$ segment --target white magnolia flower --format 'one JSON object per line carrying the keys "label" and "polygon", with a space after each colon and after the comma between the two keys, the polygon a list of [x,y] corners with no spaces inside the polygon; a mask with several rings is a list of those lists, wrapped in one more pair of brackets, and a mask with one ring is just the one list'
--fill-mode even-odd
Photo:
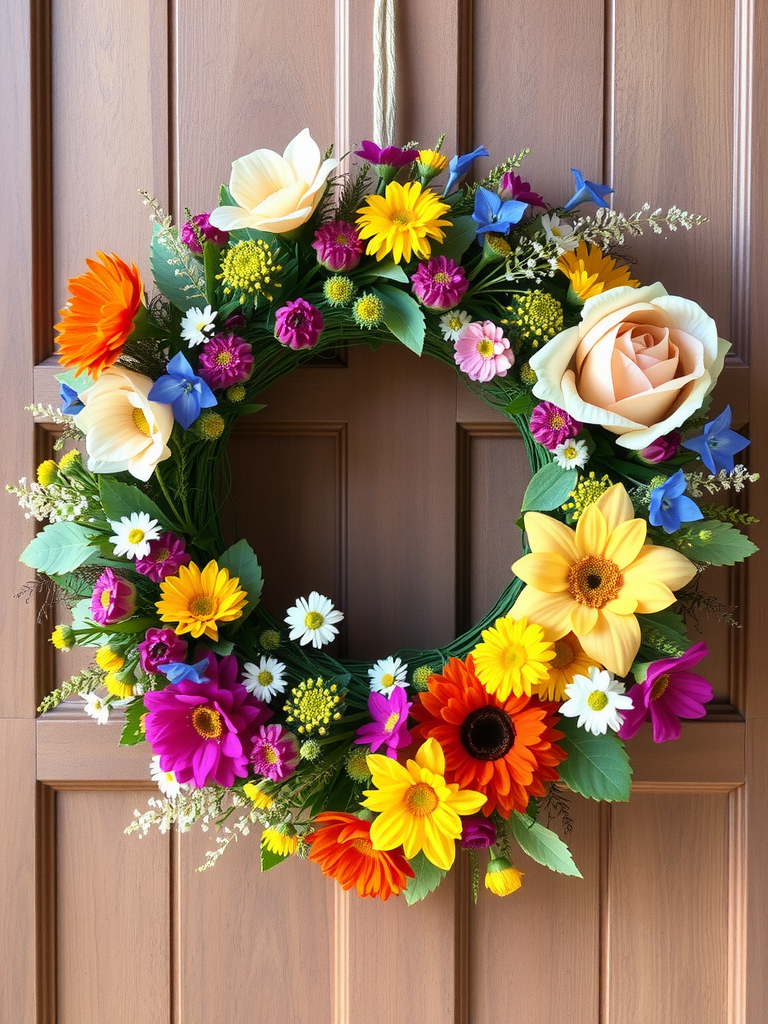
{"label": "white magnolia flower", "polygon": [[89,693],[81,693],[80,696],[85,700],[85,706],[83,709],[87,715],[95,719],[99,725],[107,724],[109,718],[110,710],[109,705],[104,702],[102,698],[98,697],[94,692]]}
{"label": "white magnolia flower", "polygon": [[583,440],[569,439],[564,442],[557,445],[553,452],[554,458],[558,465],[563,469],[576,468],[583,468],[587,463],[589,456],[589,452],[587,444]]}
{"label": "white magnolia flower", "polygon": [[248,662],[243,665],[243,686],[259,700],[269,704],[273,696],[284,691],[287,681],[284,676],[287,667],[275,658],[262,656],[258,664]]}
{"label": "white magnolia flower", "polygon": [[407,684],[406,674],[408,666],[399,658],[390,657],[376,662],[374,666],[368,670],[371,690],[379,693],[390,694],[396,686],[405,688]]}
{"label": "white magnolia flower", "polygon": [[181,321],[181,337],[187,341],[190,347],[207,342],[215,330],[214,322],[218,311],[213,311],[211,306],[207,305],[203,311],[197,307],[190,308]]}
{"label": "white magnolia flower", "polygon": [[440,329],[443,336],[446,341],[453,342],[457,340],[464,326],[472,321],[470,314],[462,310],[452,310],[443,314],[440,318]]}
{"label": "white magnolia flower", "polygon": [[162,770],[160,766],[160,759],[159,755],[154,755],[150,762],[151,779],[157,784],[160,791],[167,799],[174,799],[186,787],[179,783],[174,772],[167,772]]}
{"label": "white magnolia flower", "polygon": [[129,517],[123,516],[120,521],[110,521],[110,525],[115,532],[108,540],[115,545],[114,554],[119,557],[124,555],[129,558],[145,558],[150,552],[150,541],[160,538],[160,530],[157,520],[151,518],[147,512],[133,512]]}
{"label": "white magnolia flower", "polygon": [[566,686],[564,692],[568,699],[560,706],[560,713],[567,717],[578,718],[577,725],[596,735],[606,734],[607,728],[618,731],[623,721],[622,710],[630,710],[633,706],[632,698],[624,693],[624,685],[606,670],[593,666],[589,670],[589,676],[575,675],[571,683]]}
{"label": "white magnolia flower", "polygon": [[316,649],[333,640],[338,631],[334,624],[344,618],[343,613],[335,609],[331,601],[314,590],[307,599],[299,598],[295,606],[289,609],[284,620],[291,628],[289,640],[297,640],[303,645],[311,642]]}
{"label": "white magnolia flower", "polygon": [[562,250],[574,251],[578,246],[579,238],[575,236],[572,224],[562,221],[556,214],[544,214],[541,218],[541,225],[548,241],[553,242]]}

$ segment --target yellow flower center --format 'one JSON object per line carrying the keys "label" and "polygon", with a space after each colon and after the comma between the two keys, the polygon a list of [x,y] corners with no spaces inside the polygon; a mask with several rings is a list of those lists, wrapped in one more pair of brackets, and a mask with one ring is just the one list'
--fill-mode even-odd
{"label": "yellow flower center", "polygon": [[568,589],[571,597],[579,603],[591,608],[601,609],[609,602],[617,597],[623,584],[623,578],[618,566],[612,561],[601,556],[589,555],[570,567],[568,573]]}
{"label": "yellow flower center", "polygon": [[193,726],[199,735],[207,739],[215,739],[221,736],[223,729],[223,725],[222,718],[219,712],[214,709],[207,706],[198,706],[192,712],[191,718]]}
{"label": "yellow flower center", "polygon": [[338,232],[335,237],[335,243],[339,245],[345,246],[349,245],[351,240],[349,236],[342,232]]}
{"label": "yellow flower center", "polygon": [[439,801],[437,795],[433,787],[424,782],[419,782],[409,788],[404,796],[404,802],[406,807],[414,817],[427,817],[437,808]]}
{"label": "yellow flower center", "polygon": [[670,677],[668,673],[665,673],[656,680],[651,691],[650,700],[658,700],[665,692],[670,682]]}
{"label": "yellow flower center", "polygon": [[261,670],[258,674],[257,678],[259,685],[263,687],[267,687],[271,685],[274,679],[273,675],[270,671],[266,670]]}
{"label": "yellow flower center", "polygon": [[144,539],[145,533],[141,528],[133,528],[128,534],[127,541],[132,545],[137,545]]}
{"label": "yellow flower center", "polygon": [[573,446],[569,446],[563,449],[563,456],[568,460],[572,460],[576,458],[578,454],[577,449]]}
{"label": "yellow flower center", "polygon": [[549,664],[549,669],[562,669],[568,667],[575,659],[575,652],[571,644],[566,639],[562,639],[555,642],[554,646],[555,650],[555,657]]}
{"label": "yellow flower center", "polygon": [[213,361],[219,366],[229,366],[231,363],[233,358],[232,353],[224,350],[217,353]]}
{"label": "yellow flower center", "polygon": [[361,837],[352,841],[352,847],[358,852],[368,857],[375,856],[375,852],[371,842],[369,839]]}
{"label": "yellow flower center", "polygon": [[154,558],[155,562],[161,563],[167,560],[170,556],[170,552],[168,548],[161,548],[155,553]]}
{"label": "yellow flower center", "polygon": [[384,673],[381,678],[380,684],[384,689],[388,689],[395,684],[395,678],[393,674],[389,673]]}
{"label": "yellow flower center", "polygon": [[109,589],[105,588],[101,594],[100,601],[102,608],[106,609],[109,606],[111,597]]}
{"label": "yellow flower center", "polygon": [[305,626],[307,629],[314,630],[318,629],[323,625],[324,619],[321,613],[314,611],[309,611],[305,617]]}
{"label": "yellow flower center", "polygon": [[463,326],[461,319],[457,316],[452,316],[447,323],[448,329],[452,331],[459,331]]}
{"label": "yellow flower center", "polygon": [[450,280],[450,275],[443,271],[439,271],[433,275],[433,281],[437,283],[444,284],[449,284],[451,279]]}
{"label": "yellow flower center", "polygon": [[401,717],[399,713],[393,712],[389,716],[384,725],[384,731],[388,736],[392,732],[398,723]]}
{"label": "yellow flower center", "polygon": [[493,355],[494,349],[494,344],[490,339],[484,338],[477,344],[477,352],[482,358],[487,359]]}
{"label": "yellow flower center", "polygon": [[132,419],[134,424],[138,430],[148,437],[151,436],[151,429],[144,413],[140,408],[134,408],[132,415]]}
{"label": "yellow flower center", "polygon": [[398,211],[392,215],[392,219],[393,223],[404,226],[410,224],[411,220],[411,215],[406,211]]}
{"label": "yellow flower center", "polygon": [[562,416],[558,414],[553,414],[550,418],[550,425],[551,429],[555,430],[559,430],[563,428],[565,422]]}
{"label": "yellow flower center", "polygon": [[[511,646],[503,651],[503,658],[507,665],[511,667],[515,666],[518,662],[518,659],[521,652],[520,648],[515,646]],[[523,656],[523,661],[525,660]]]}
{"label": "yellow flower center", "polygon": [[263,751],[263,758],[266,763],[270,765],[278,764],[279,760],[279,755],[276,749],[270,744],[265,744]]}
{"label": "yellow flower center", "polygon": [[588,705],[593,711],[600,712],[608,705],[608,698],[605,692],[598,690],[591,692],[587,700]]}
{"label": "yellow flower center", "polygon": [[216,605],[214,599],[211,595],[203,594],[193,596],[189,604],[189,614],[200,619],[208,618],[213,616]]}

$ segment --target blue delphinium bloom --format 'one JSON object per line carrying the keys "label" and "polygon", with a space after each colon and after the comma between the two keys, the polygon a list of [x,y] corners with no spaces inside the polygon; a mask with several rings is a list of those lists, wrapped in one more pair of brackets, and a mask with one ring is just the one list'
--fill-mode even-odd
{"label": "blue delphinium bloom", "polygon": [[474,159],[481,156],[488,157],[489,153],[482,145],[472,152],[468,154],[454,156],[449,162],[448,168],[449,174],[448,180],[442,196],[446,196],[459,178],[466,173]]}
{"label": "blue delphinium bloom", "polygon": [[723,412],[705,425],[703,434],[683,442],[683,447],[695,451],[713,475],[722,470],[731,474],[734,470],[734,455],[741,451],[749,445],[750,441],[734,431],[730,430],[731,418],[731,409],[728,405]]}
{"label": "blue delphinium bloom", "polygon": [[166,675],[170,683],[174,684],[184,680],[202,684],[210,681],[208,676],[205,673],[209,663],[209,658],[206,657],[192,665],[174,662],[159,665],[156,672]]}
{"label": "blue delphinium bloom", "polygon": [[471,218],[477,223],[476,233],[479,237],[489,231],[501,234],[507,234],[512,226],[519,222],[526,210],[529,204],[515,200],[503,201],[499,195],[479,186],[476,193],[474,210]]}
{"label": "blue delphinium bloom", "polygon": [[84,404],[80,401],[78,393],[70,386],[61,381],[60,388],[61,412],[66,415],[75,415],[84,409]]}
{"label": "blue delphinium bloom", "polygon": [[186,431],[198,418],[202,408],[217,406],[217,401],[210,388],[203,378],[196,375],[183,353],[177,353],[167,364],[166,373],[156,381],[148,395],[149,400],[164,404],[171,404],[175,418]]}
{"label": "blue delphinium bloom", "polygon": [[703,514],[693,500],[684,494],[687,485],[683,470],[681,469],[651,491],[650,502],[650,523],[654,526],[661,526],[667,534],[676,532],[683,522],[690,522],[703,519]]}
{"label": "blue delphinium bloom", "polygon": [[598,184],[584,179],[580,171],[576,169],[571,169],[575,179],[576,190],[573,196],[565,205],[563,209],[567,212],[585,202],[592,202],[601,207],[607,207],[608,203],[603,199],[606,195],[611,194],[614,190],[604,185]]}

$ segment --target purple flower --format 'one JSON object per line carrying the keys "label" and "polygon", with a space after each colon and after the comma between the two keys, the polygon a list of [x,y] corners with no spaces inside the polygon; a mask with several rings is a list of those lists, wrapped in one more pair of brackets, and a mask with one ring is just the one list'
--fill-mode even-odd
{"label": "purple flower", "polygon": [[658,743],[678,738],[681,731],[680,718],[690,719],[701,718],[707,713],[704,704],[713,697],[713,687],[702,677],[689,671],[709,653],[705,643],[698,642],[679,658],[662,659],[649,665],[645,681],[630,688],[627,695],[632,698],[633,707],[623,712],[623,722],[618,732],[620,738],[629,739],[637,733],[644,722],[650,719],[652,723],[654,741]]}
{"label": "purple flower", "polygon": [[280,343],[295,349],[309,348],[315,345],[324,327],[324,323],[322,315],[318,309],[302,298],[298,298],[289,302],[278,310],[275,316],[275,336]]}
{"label": "purple flower", "polygon": [[566,213],[584,202],[592,202],[601,207],[609,206],[604,197],[609,194],[613,193],[614,190],[604,185],[598,184],[584,179],[580,171],[576,169],[571,169],[574,176],[576,189],[575,193],[563,208]]}
{"label": "purple flower", "polygon": [[137,645],[142,670],[148,673],[157,673],[161,665],[168,664],[184,660],[187,652],[187,643],[177,635],[173,629],[150,627],[146,632],[144,640]]}
{"label": "purple flower", "polygon": [[252,373],[254,362],[251,345],[232,334],[223,334],[215,337],[205,345],[198,362],[198,371],[201,378],[213,389],[227,388],[234,384],[248,380]]}
{"label": "purple flower", "polygon": [[675,533],[683,522],[690,522],[703,519],[703,514],[693,500],[685,495],[687,484],[682,468],[650,492],[650,501],[649,520],[652,526],[661,526],[667,534]]}
{"label": "purple flower", "polygon": [[336,220],[317,229],[311,246],[316,250],[318,262],[333,272],[354,270],[360,262],[363,250],[363,244],[358,235],[355,226],[341,220]]}
{"label": "purple flower", "polygon": [[501,199],[505,201],[514,200],[545,209],[546,205],[541,196],[531,190],[530,184],[519,176],[511,172],[507,172],[502,177],[498,192]]}
{"label": "purple flower", "polygon": [[360,150],[355,151],[355,155],[360,157],[372,165],[384,183],[392,181],[402,167],[414,161],[418,156],[418,150],[414,149],[404,150],[398,147],[392,146],[381,148],[370,140],[364,140]]}
{"label": "purple flower", "polygon": [[115,573],[111,568],[107,568],[101,573],[96,582],[90,605],[91,616],[95,622],[101,625],[105,625],[117,622],[129,617],[133,614],[136,606],[136,590],[133,584],[127,581]]}
{"label": "purple flower", "polygon": [[495,843],[497,836],[496,827],[489,819],[477,816],[462,817],[462,833],[459,841],[462,848],[467,849],[486,849]]}
{"label": "purple flower", "polygon": [[551,451],[567,440],[575,437],[582,428],[583,424],[573,418],[564,410],[549,402],[543,401],[533,409],[530,419],[530,428],[533,439]]}
{"label": "purple flower", "polygon": [[166,372],[155,382],[148,395],[148,400],[172,406],[175,419],[186,430],[198,419],[202,408],[208,408],[219,404],[206,381],[195,373],[184,354],[179,352],[167,363]]}
{"label": "purple flower", "polygon": [[731,409],[728,405],[719,415],[705,425],[703,434],[683,442],[682,447],[695,451],[712,474],[717,474],[720,470],[731,474],[734,470],[734,455],[741,451],[749,445],[750,441],[731,429]]}
{"label": "purple flower", "polygon": [[404,687],[394,686],[389,696],[373,691],[369,696],[368,709],[373,721],[358,728],[354,743],[360,745],[367,744],[374,753],[385,744],[385,755],[391,758],[396,758],[398,749],[410,745],[411,735],[407,728],[407,719],[412,704],[406,700],[406,693]]}
{"label": "purple flower", "polygon": [[[218,246],[223,247],[228,243],[228,233],[217,228],[209,223],[209,213],[202,213],[193,216],[192,221],[202,232],[206,240],[212,242]],[[201,253],[202,249],[191,223],[187,222],[182,227],[180,233],[181,240],[192,252]]]}
{"label": "purple flower", "polygon": [[154,540],[149,542],[149,552],[145,557],[136,559],[135,564],[136,571],[147,576],[154,581],[158,582],[168,576],[175,575],[181,565],[187,565],[191,560],[191,555],[186,552],[185,541],[171,531],[167,531]]}
{"label": "purple flower", "polygon": [[682,435],[678,430],[673,430],[667,435],[660,437],[655,440],[648,446],[639,452],[640,458],[647,462],[655,464],[669,460],[676,455],[680,448],[682,440]]}
{"label": "purple flower", "polygon": [[451,259],[443,256],[431,257],[427,263],[420,263],[416,271],[410,278],[413,286],[413,291],[417,298],[428,308],[439,310],[448,310],[458,304],[468,287],[465,271]]}
{"label": "purple flower", "polygon": [[256,773],[274,782],[279,782],[291,776],[299,759],[297,738],[278,724],[261,725],[258,733],[253,739],[253,744],[250,760],[254,766]]}

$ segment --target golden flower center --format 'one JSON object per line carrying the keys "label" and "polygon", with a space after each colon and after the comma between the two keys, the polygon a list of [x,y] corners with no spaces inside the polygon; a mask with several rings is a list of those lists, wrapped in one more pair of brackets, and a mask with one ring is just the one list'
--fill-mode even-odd
{"label": "golden flower center", "polygon": [[395,676],[391,673],[384,673],[381,678],[380,684],[384,689],[388,689],[392,687],[395,683]]}
{"label": "golden flower center", "polygon": [[440,284],[449,284],[451,280],[450,275],[444,271],[437,271],[433,276],[433,281]]}
{"label": "golden flower center", "polygon": [[155,552],[154,559],[156,563],[161,563],[167,560],[170,556],[170,551],[167,547],[163,547]]}
{"label": "golden flower center", "polygon": [[399,225],[405,226],[411,223],[411,215],[406,211],[400,211],[392,214],[392,222]]}
{"label": "golden flower center", "polygon": [[388,736],[395,729],[401,717],[398,712],[392,712],[389,716],[384,724],[384,731]]}
{"label": "golden flower center", "polygon": [[309,611],[306,615],[304,620],[306,629],[315,630],[321,627],[324,621],[322,614],[316,611]]}
{"label": "golden flower center", "polygon": [[338,232],[335,237],[335,244],[342,246],[346,246],[350,245],[351,241],[350,236],[342,232]]}
{"label": "golden flower center", "polygon": [[273,681],[273,675],[270,671],[266,670],[261,670],[258,674],[257,678],[259,685],[263,687],[267,687],[271,685]]}
{"label": "golden flower center", "polygon": [[491,357],[494,353],[494,344],[490,339],[484,338],[477,344],[477,352],[482,358],[487,359]]}
{"label": "golden flower center", "polygon": [[193,616],[199,618],[207,618],[213,615],[216,606],[216,602],[212,596],[204,594],[194,596],[189,604],[189,613]]}
{"label": "golden flower center", "polygon": [[591,693],[587,699],[588,706],[594,711],[599,712],[605,709],[609,702],[607,694],[599,689]]}
{"label": "golden flower center", "polygon": [[550,416],[550,428],[554,430],[559,430],[563,428],[565,422],[562,416],[558,414],[554,414]]}
{"label": "golden flower center", "polygon": [[575,659],[575,652],[571,643],[564,639],[555,642],[554,646],[555,652],[555,657],[549,664],[549,669],[563,669],[568,667]]}
{"label": "golden flower center", "polygon": [[215,739],[221,736],[223,729],[223,722],[222,717],[219,712],[212,708],[207,706],[197,706],[192,712],[192,723],[195,729],[200,736],[207,739]]}
{"label": "golden flower center", "polygon": [[369,857],[376,856],[371,842],[368,838],[361,837],[353,840],[351,844],[354,849],[365,856]]}
{"label": "golden flower center", "polygon": [[142,409],[138,408],[134,408],[132,414],[132,419],[134,424],[141,433],[148,437],[151,436],[151,429],[148,421]]}
{"label": "golden flower center", "polygon": [[214,362],[219,366],[229,366],[233,359],[232,353],[225,350],[222,350],[217,353],[214,358]]}
{"label": "golden flower center", "polygon": [[106,609],[110,605],[111,595],[109,588],[105,588],[102,592],[100,597],[100,601],[102,608]]}
{"label": "golden flower center", "polygon": [[270,744],[265,744],[262,754],[264,760],[267,764],[272,765],[279,763],[279,755],[275,747]]}
{"label": "golden flower center", "polygon": [[656,680],[651,691],[650,700],[658,700],[666,691],[670,681],[670,677],[668,673],[664,673]]}
{"label": "golden flower center", "polygon": [[130,530],[127,537],[129,544],[134,545],[139,544],[144,539],[145,533],[141,528],[135,528]]}
{"label": "golden flower center", "polygon": [[437,808],[439,801],[434,788],[425,782],[419,782],[410,787],[404,795],[404,803],[409,812],[416,817],[427,817]]}
{"label": "golden flower center", "polygon": [[461,319],[457,316],[452,316],[447,322],[447,328],[452,331],[456,331],[460,330],[463,326]]}
{"label": "golden flower center", "polygon": [[568,591],[573,600],[590,608],[602,608],[609,602],[617,597],[623,584],[623,578],[618,566],[613,561],[601,556],[588,555],[570,567],[568,571]]}

